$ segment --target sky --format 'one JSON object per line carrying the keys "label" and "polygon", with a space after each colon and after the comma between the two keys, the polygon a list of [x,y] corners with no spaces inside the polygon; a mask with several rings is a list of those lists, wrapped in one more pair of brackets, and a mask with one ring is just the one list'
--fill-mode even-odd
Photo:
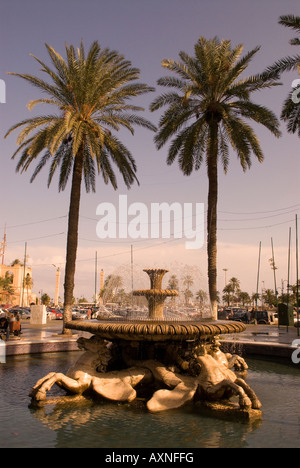
{"label": "sky", "polygon": [[[16,258],[23,259],[26,241],[29,265],[33,268],[34,293],[44,292],[54,298],[56,266],[62,269],[60,293],[62,297],[70,185],[59,194],[57,179],[47,188],[47,168],[31,185],[30,178],[34,167],[23,174],[16,173],[16,160],[10,160],[16,148],[17,131],[4,140],[5,133],[15,123],[44,111],[41,107],[29,112],[26,106],[29,101],[40,97],[39,91],[23,80],[6,74],[10,72],[40,75],[39,66],[30,54],[48,62],[45,42],[64,55],[66,43],[78,46],[82,39],[87,50],[95,39],[101,46],[117,50],[141,70],[140,81],[156,88],[155,92],[144,95],[135,102],[145,108],[143,115],[157,125],[161,112],[149,112],[150,103],[164,90],[157,85],[157,80],[166,74],[160,63],[165,58],[177,59],[180,50],[191,54],[199,37],[230,39],[233,46],[243,43],[245,53],[260,45],[261,49],[247,70],[248,75],[259,73],[279,59],[300,52],[288,42],[294,36],[292,31],[278,24],[279,16],[287,14],[300,15],[299,0],[109,0],[50,0],[1,0],[0,31],[0,78],[6,83],[6,103],[0,104],[0,155],[1,159],[0,210],[0,240],[7,232],[6,265]],[[289,134],[281,123],[282,138],[277,139],[264,128],[255,127],[266,159],[260,164],[254,160],[251,169],[244,174],[235,154],[231,152],[228,174],[219,173],[218,236],[218,289],[222,291],[226,279],[238,277],[242,290],[252,293],[256,291],[259,245],[262,244],[259,288],[274,288],[273,272],[269,261],[272,256],[271,238],[273,242],[278,289],[287,284],[289,231],[291,227],[291,283],[296,282],[296,251],[295,218],[300,215],[299,181],[300,165],[298,136]],[[142,270],[146,268],[165,267],[180,278],[190,271],[195,279],[194,290],[207,289],[207,262],[206,245],[197,250],[187,250],[183,239],[98,239],[96,231],[98,221],[97,208],[100,203],[111,203],[118,208],[119,195],[128,195],[128,205],[138,202],[150,207],[152,203],[203,203],[206,211],[208,185],[205,165],[189,177],[184,177],[177,165],[167,166],[168,144],[158,151],[155,146],[152,131],[137,128],[134,136],[123,130],[119,136],[131,152],[137,163],[140,186],[133,186],[129,192],[120,179],[118,191],[104,184],[99,176],[95,195],[82,192],[75,292],[75,297],[85,296],[91,301],[95,288],[95,256],[97,251],[97,272],[103,269],[106,277],[109,273],[122,274],[125,286],[130,289],[131,245],[133,253],[134,287],[147,287],[148,281]],[[282,105],[298,75],[294,72],[282,76],[282,86],[263,91],[253,97],[254,101],[267,106],[280,116]]]}

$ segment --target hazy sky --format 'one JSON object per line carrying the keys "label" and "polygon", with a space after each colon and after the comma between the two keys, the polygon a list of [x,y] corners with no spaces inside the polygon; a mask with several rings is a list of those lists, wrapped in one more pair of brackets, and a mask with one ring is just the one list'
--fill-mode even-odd
{"label": "hazy sky", "polygon": [[[98,0],[1,0],[0,31],[1,36],[0,77],[6,81],[6,104],[0,104],[1,125],[0,134],[1,173],[0,238],[7,224],[7,238],[6,263],[24,256],[24,245],[27,240],[29,261],[33,268],[34,292],[42,291],[53,297],[55,284],[55,265],[64,267],[64,262],[70,185],[63,193],[58,193],[57,178],[47,190],[47,167],[32,184],[28,183],[33,169],[22,175],[15,173],[16,162],[10,159],[16,148],[17,131],[4,141],[3,136],[11,125],[31,116],[26,106],[29,100],[39,97],[39,92],[24,81],[12,76],[6,76],[7,72],[39,74],[38,63],[28,54],[32,54],[43,60],[49,60],[44,44],[48,43],[64,56],[65,42],[78,46],[82,38],[87,49],[95,39],[104,47],[116,49],[141,70],[141,81],[156,87],[156,92],[148,94],[136,101],[147,109],[144,116],[157,123],[161,114],[148,112],[149,104],[163,90],[156,85],[157,78],[166,74],[160,63],[163,58],[176,58],[181,50],[192,53],[194,44],[200,36],[231,39],[233,46],[243,42],[246,52],[260,44],[261,48],[247,71],[248,75],[259,72],[279,58],[295,54],[298,48],[288,45],[294,33],[278,24],[279,15],[300,13],[299,0],[112,0],[108,1]],[[288,235],[291,226],[293,244],[291,281],[295,281],[295,215],[300,213],[299,183],[300,163],[298,137],[288,135],[282,123],[283,138],[277,140],[264,129],[255,127],[265,155],[265,162],[261,165],[254,160],[251,170],[244,174],[233,152],[227,176],[220,171],[219,221],[218,246],[219,290],[224,287],[224,268],[228,269],[228,278],[235,276],[240,279],[242,289],[252,293],[256,288],[259,243],[262,242],[261,285],[263,280],[266,288],[274,288],[273,275],[269,262],[272,255],[271,237],[274,243],[278,284],[287,279]],[[199,250],[185,250],[184,241],[136,240],[100,241],[96,235],[97,216],[96,210],[99,203],[111,202],[117,205],[119,195],[128,194],[128,203],[139,202],[149,205],[155,202],[207,203],[207,177],[205,165],[189,177],[182,176],[175,163],[171,168],[166,165],[168,146],[157,152],[151,131],[137,129],[134,137],[122,131],[121,139],[131,151],[137,163],[140,187],[134,187],[128,192],[120,180],[118,193],[105,185],[99,176],[96,194],[82,194],[78,257],[75,296],[85,295],[91,298],[94,291],[94,257],[98,251],[99,267],[107,274],[118,271],[127,272],[130,267],[130,246],[133,245],[135,271],[157,266],[169,268],[179,276],[190,266],[197,280],[195,288],[207,288],[206,269],[206,246]],[[282,87],[264,91],[254,96],[254,101],[268,106],[279,116],[284,101],[297,74],[284,74]],[[38,115],[39,107],[31,112]]]}

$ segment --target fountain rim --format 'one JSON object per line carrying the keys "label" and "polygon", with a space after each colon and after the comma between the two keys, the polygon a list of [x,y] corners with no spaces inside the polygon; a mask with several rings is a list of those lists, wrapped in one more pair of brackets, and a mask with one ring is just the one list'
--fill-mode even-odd
{"label": "fountain rim", "polygon": [[88,332],[110,341],[118,340],[135,341],[176,341],[199,340],[213,337],[219,335],[240,333],[246,330],[246,326],[240,322],[218,321],[185,321],[149,320],[119,321],[106,319],[95,322],[89,321],[74,321],[66,323],[66,328],[74,330]]}
{"label": "fountain rim", "polygon": [[133,291],[133,295],[136,296],[155,296],[153,297],[158,296],[156,297],[163,296],[169,297],[173,296],[175,297],[179,296],[179,292],[176,290],[153,289],[148,289],[146,290],[137,290]]}

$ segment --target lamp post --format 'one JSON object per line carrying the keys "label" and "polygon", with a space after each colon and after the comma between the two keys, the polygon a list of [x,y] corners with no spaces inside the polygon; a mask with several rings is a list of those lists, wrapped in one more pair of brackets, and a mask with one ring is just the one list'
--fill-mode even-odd
{"label": "lamp post", "polygon": [[55,307],[59,305],[59,299],[58,301],[59,295],[59,291],[60,279],[60,275],[61,271],[60,268],[53,264],[54,267],[57,268],[56,275],[56,279],[55,296]]}
{"label": "lamp post", "polygon": [[227,273],[228,269],[226,268],[223,269],[223,270],[225,273],[225,288],[227,284]]}

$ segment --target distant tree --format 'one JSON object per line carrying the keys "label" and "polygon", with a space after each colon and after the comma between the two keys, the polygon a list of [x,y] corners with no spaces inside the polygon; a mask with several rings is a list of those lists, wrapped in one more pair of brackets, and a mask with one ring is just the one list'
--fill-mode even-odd
{"label": "distant tree", "polygon": [[251,297],[251,299],[254,307],[255,306],[256,306],[257,303],[260,298],[260,294],[256,293],[253,293]]}
{"label": "distant tree", "polygon": [[[167,288],[171,290],[179,290],[179,281],[176,275],[171,275]],[[174,308],[176,303],[176,298],[175,296],[171,298],[171,303]]]}
{"label": "distant tree", "polygon": [[50,304],[50,300],[51,300],[49,295],[46,293],[44,293],[41,298],[41,300],[42,304],[48,306]]}
{"label": "distant tree", "polygon": [[179,286],[179,281],[176,275],[171,275],[170,280],[169,278],[168,289],[173,290],[178,290]]}
{"label": "distant tree", "polygon": [[191,290],[187,289],[183,291],[184,296],[185,300],[185,304],[188,306],[190,303],[190,301],[193,296],[193,294]]}
{"label": "distant tree", "polygon": [[197,293],[196,291],[196,298],[199,302],[201,307],[202,306],[203,306],[205,302],[206,302],[208,298],[208,293],[207,295],[206,291],[200,289]]}
{"label": "distant tree", "polygon": [[4,277],[0,277],[0,294],[2,291],[2,293],[6,298],[7,296],[8,301],[10,301],[11,296],[14,295],[15,291],[12,285],[13,283],[13,274],[9,272],[6,272]]}
{"label": "distant tree", "polygon": [[247,292],[240,291],[238,295],[239,302],[241,302],[243,306],[243,307],[247,304],[251,303],[251,299],[249,293]]}
{"label": "distant tree", "polygon": [[11,267],[18,266],[23,266],[23,264],[19,259],[16,259],[11,263]]}
{"label": "distant tree", "polygon": [[79,305],[81,303],[88,303],[89,302],[86,297],[81,297],[78,301]]}
{"label": "distant tree", "polygon": [[265,303],[271,307],[277,305],[276,295],[275,295],[274,291],[270,289],[266,289],[263,294],[262,296]]}
{"label": "distant tree", "polygon": [[224,287],[223,291],[223,295],[222,298],[224,302],[226,302],[228,307],[230,306],[233,293],[233,289],[232,285],[228,284]]}
{"label": "distant tree", "polygon": [[186,275],[183,279],[183,285],[187,288],[185,289],[190,289],[193,284],[194,284],[194,280],[192,276],[190,275]]}
{"label": "distant tree", "polygon": [[233,294],[237,295],[240,291],[240,281],[235,277],[234,277],[230,279],[229,284],[231,285],[233,292]]}

